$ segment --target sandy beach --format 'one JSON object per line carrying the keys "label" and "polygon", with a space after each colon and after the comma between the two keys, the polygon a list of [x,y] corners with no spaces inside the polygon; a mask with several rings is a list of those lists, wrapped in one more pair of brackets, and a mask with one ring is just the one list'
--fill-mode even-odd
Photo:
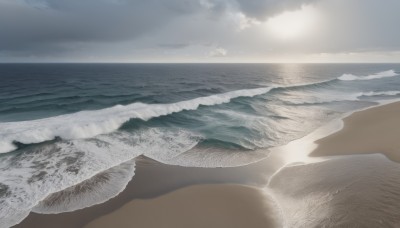
{"label": "sandy beach", "polygon": [[324,138],[317,140],[318,147],[311,153],[311,156],[330,156],[337,155],[360,154],[365,154],[382,153],[390,159],[397,162],[400,162],[400,142],[399,138],[400,128],[400,102],[396,102],[356,112],[349,116],[343,119],[344,125],[342,129]]}
{"label": "sandy beach", "polygon": [[281,227],[279,213],[273,201],[264,194],[262,190],[256,188],[238,185],[198,185],[184,188],[153,199],[145,200],[134,200],[128,203],[121,208],[110,214],[97,219],[85,226],[87,228],[128,227],[146,227],[150,228],[163,227],[190,227],[197,228],[208,227],[212,228],[223,227],[239,228],[246,227],[260,228],[277,227]]}
{"label": "sandy beach", "polygon": [[396,102],[356,112],[343,119],[343,128],[334,133],[316,141],[317,148],[312,151],[311,156],[325,156],[323,161],[312,163],[289,164],[282,168],[270,179],[268,186],[283,212],[286,227],[361,227],[365,228],[388,227],[399,227],[400,207],[400,164],[399,147],[400,121],[399,117],[400,111],[400,103]]}
{"label": "sandy beach", "polygon": [[[57,214],[43,214],[31,213],[28,217],[15,227],[24,227],[28,228],[32,227],[51,228],[56,226],[61,228],[82,227],[97,218],[117,210],[129,202],[136,199],[151,199],[188,186],[203,184],[237,184],[255,187],[261,187],[266,185],[269,177],[279,167],[269,166],[266,160],[242,167],[224,168],[197,168],[166,165],[144,157],[137,159],[135,175],[124,191],[114,198],[104,203],[72,212]],[[275,164],[280,164],[276,160]],[[244,193],[243,197],[247,196]]]}
{"label": "sandy beach", "polygon": [[[398,138],[400,123],[397,117],[400,112],[400,102],[358,111],[343,119],[344,124],[343,129],[317,141],[318,146],[310,156],[352,155],[329,158],[327,161],[308,164],[288,164],[284,167],[278,156],[271,156],[264,160],[247,166],[231,168],[193,168],[165,165],[143,157],[137,160],[137,172],[133,179],[121,194],[105,203],[73,212],[53,215],[41,215],[32,213],[20,224],[14,227],[133,227],[246,227],[282,227],[282,222],[278,212],[280,207],[287,227],[313,227],[323,224],[330,226],[343,225],[356,226],[363,223],[365,227],[383,227],[380,223],[390,227],[397,222],[399,197],[391,194],[400,189],[400,184],[396,181],[400,166],[396,163],[389,161],[381,155],[354,155],[380,153],[395,161],[400,161],[397,150],[400,146]],[[361,220],[359,217],[368,212],[371,217]],[[389,197],[393,203],[382,204]],[[369,186],[369,191],[363,191],[364,186]],[[373,211],[369,209],[371,205],[377,206]],[[394,175],[385,175],[388,171]]]}

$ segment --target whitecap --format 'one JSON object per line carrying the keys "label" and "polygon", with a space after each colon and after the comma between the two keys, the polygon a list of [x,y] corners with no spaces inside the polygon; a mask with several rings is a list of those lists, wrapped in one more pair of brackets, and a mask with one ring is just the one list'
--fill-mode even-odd
{"label": "whitecap", "polygon": [[344,74],[337,79],[344,81],[363,80],[368,80],[384,78],[389,77],[393,77],[399,75],[393,70],[387,70],[389,71],[385,71],[370,75],[364,76],[358,76],[351,74]]}
{"label": "whitecap", "polygon": [[78,184],[67,188],[59,192],[53,193],[48,196],[31,210],[36,213],[50,214],[74,211],[80,209],[102,203],[116,196],[123,191],[128,183],[132,178],[134,176],[135,164],[134,160],[131,160],[115,167],[113,167],[94,176],[93,177]]}
{"label": "whitecap", "polygon": [[5,153],[16,149],[15,142],[26,144],[38,143],[51,140],[57,137],[64,139],[71,139],[90,138],[98,135],[112,132],[120,128],[122,124],[133,118],[148,120],[155,117],[163,116],[186,110],[196,110],[200,105],[209,106],[230,102],[231,99],[242,97],[251,97],[267,93],[274,87],[264,87],[262,88],[238,90],[220,94],[217,94],[169,104],[153,104],[135,103],[128,105],[119,105],[105,109],[88,111],[81,111],[76,113],[57,116],[43,119],[15,122],[6,122],[0,123],[0,153]]}
{"label": "whitecap", "polygon": [[[0,161],[0,182],[6,191],[1,195],[0,224],[7,222],[13,214],[19,215],[23,212],[28,211],[52,194],[69,188],[92,178],[96,175],[120,164],[131,160],[143,154],[148,154],[157,159],[157,154],[163,154],[161,158],[166,160],[168,156],[177,156],[194,147],[201,138],[197,135],[187,131],[176,129],[151,128],[138,131],[134,133],[118,132],[106,135],[100,135],[94,138],[54,142],[31,146],[14,153],[5,154]],[[71,210],[95,203],[111,197],[121,191],[133,172],[133,166],[127,166],[125,170],[126,177],[121,179],[119,173],[112,182],[117,184],[113,186],[106,184],[101,186],[114,189],[106,189],[93,198],[89,198],[81,204],[75,204],[66,200],[57,205],[52,205],[45,207],[45,203],[35,209],[36,212],[51,213]],[[71,198],[75,202],[78,198]]]}

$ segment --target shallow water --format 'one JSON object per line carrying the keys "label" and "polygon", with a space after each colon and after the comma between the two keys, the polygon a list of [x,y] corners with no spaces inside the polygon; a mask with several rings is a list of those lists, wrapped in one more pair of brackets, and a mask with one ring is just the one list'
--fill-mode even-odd
{"label": "shallow water", "polygon": [[268,189],[272,189],[272,194],[279,203],[284,215],[285,227],[398,227],[400,212],[400,195],[398,191],[400,187],[399,177],[400,173],[400,165],[389,160],[381,154],[363,155],[347,156],[330,159],[326,161],[302,165],[290,165],[280,170],[269,182]]}

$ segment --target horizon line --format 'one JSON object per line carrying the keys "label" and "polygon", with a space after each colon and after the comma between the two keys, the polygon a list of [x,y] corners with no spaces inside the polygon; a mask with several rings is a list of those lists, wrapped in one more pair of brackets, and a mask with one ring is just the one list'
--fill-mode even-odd
{"label": "horizon line", "polygon": [[0,64],[400,64],[400,62],[0,62]]}

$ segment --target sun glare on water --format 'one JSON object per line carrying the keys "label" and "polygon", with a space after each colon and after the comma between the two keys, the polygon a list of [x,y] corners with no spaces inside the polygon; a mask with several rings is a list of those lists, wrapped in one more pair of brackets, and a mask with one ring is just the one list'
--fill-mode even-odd
{"label": "sun glare on water", "polygon": [[288,11],[276,16],[269,19],[266,23],[267,28],[269,32],[270,32],[275,36],[280,39],[284,39],[286,40],[299,38],[304,36],[308,34],[315,27],[317,19],[317,15],[314,8],[310,7],[304,7],[300,10],[296,11]]}

